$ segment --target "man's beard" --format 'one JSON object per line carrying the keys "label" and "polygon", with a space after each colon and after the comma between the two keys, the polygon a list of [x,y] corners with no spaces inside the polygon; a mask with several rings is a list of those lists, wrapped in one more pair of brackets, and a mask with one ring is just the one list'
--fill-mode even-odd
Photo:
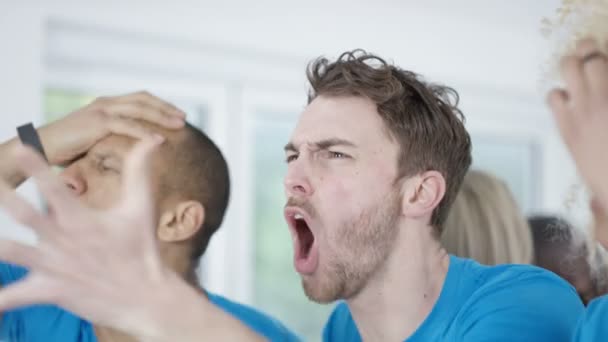
{"label": "man's beard", "polygon": [[303,277],[302,283],[305,293],[310,300],[320,303],[329,303],[339,299],[349,299],[355,297],[382,266],[391,252],[397,236],[397,222],[400,215],[400,199],[399,194],[397,190],[390,193],[386,201],[382,201],[376,206],[363,211],[357,219],[347,221],[330,234],[324,257],[325,264],[321,263],[315,275]]}

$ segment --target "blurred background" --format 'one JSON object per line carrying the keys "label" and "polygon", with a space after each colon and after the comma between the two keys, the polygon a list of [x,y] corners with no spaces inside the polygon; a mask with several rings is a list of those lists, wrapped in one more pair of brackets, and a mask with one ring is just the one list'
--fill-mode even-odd
{"label": "blurred background", "polygon": [[[13,137],[17,126],[32,120],[37,126],[60,117],[102,95],[115,95],[144,89],[169,100],[188,113],[188,120],[205,130],[223,150],[231,167],[233,192],[226,222],[212,241],[201,270],[201,279],[207,288],[241,302],[252,304],[284,321],[308,341],[317,340],[331,307],[308,303],[293,267],[291,239],[282,217],[283,196],[282,178],[285,168],[283,147],[306,101],[305,67],[309,61],[321,55],[334,58],[347,49],[363,48],[422,75],[429,80],[447,84],[458,90],[474,146],[474,167],[488,171],[505,180],[524,213],[559,212],[580,223],[586,219],[586,201],[577,198],[580,186],[576,171],[563,146],[546,107],[540,82],[542,67],[551,53],[540,32],[542,18],[554,13],[559,1],[538,0],[484,1],[319,1],[296,2],[272,0],[246,1],[26,1],[0,0],[0,141]],[[28,233],[0,215],[0,235],[23,239],[32,238]],[[20,191],[34,202],[38,197],[28,183]]]}

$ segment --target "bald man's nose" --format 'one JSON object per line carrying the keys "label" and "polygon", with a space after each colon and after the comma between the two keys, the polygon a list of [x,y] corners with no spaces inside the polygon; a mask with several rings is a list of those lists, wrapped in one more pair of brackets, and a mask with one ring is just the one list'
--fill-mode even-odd
{"label": "bald man's nose", "polygon": [[86,192],[86,182],[80,174],[76,167],[68,167],[60,175],[64,183],[73,194],[79,196]]}

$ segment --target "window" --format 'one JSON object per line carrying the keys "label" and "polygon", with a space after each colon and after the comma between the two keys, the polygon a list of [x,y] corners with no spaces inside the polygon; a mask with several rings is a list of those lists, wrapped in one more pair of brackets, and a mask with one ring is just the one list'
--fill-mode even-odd
{"label": "window", "polygon": [[[102,94],[89,95],[87,91],[80,91],[68,90],[60,88],[47,88],[43,96],[45,117],[45,122],[51,122],[56,120],[75,110],[87,105],[93,101],[97,96],[101,96]],[[175,105],[186,112],[188,122],[204,130],[207,122],[208,110],[206,106],[193,104],[173,102]],[[109,94],[103,94],[104,96]]]}
{"label": "window", "polygon": [[533,180],[538,180],[537,174],[540,162],[536,145],[532,141],[525,139],[503,139],[484,136],[474,136],[472,137],[473,143],[473,163],[472,168],[486,171],[500,178],[507,184],[520,208],[525,212],[530,212],[534,210],[538,204],[536,198],[540,185]]}
{"label": "window", "polygon": [[44,102],[45,122],[51,122],[93,101],[95,97],[81,92],[50,88],[46,90],[43,96]]}

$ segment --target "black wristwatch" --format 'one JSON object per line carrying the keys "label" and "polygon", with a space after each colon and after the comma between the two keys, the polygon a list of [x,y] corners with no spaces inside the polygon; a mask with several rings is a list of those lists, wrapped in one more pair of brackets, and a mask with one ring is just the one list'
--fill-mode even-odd
{"label": "black wristwatch", "polygon": [[18,135],[22,143],[26,145],[30,146],[40,153],[47,162],[48,162],[46,155],[38,134],[32,123],[28,123],[17,128]]}

